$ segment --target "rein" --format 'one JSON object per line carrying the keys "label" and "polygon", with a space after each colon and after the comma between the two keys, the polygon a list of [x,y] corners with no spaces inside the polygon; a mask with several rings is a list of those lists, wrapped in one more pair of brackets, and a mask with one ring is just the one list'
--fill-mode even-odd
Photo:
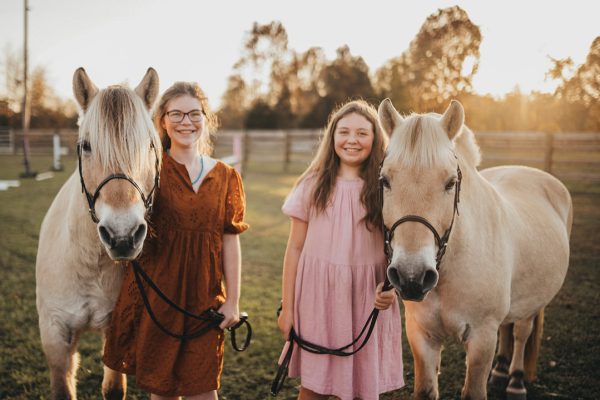
{"label": "rein", "polygon": [[[133,260],[132,263],[135,279],[145,307],[151,319],[160,330],[167,335],[180,340],[187,340],[196,338],[201,336],[213,329],[217,329],[225,316],[212,308],[210,308],[199,314],[194,314],[180,307],[166,296],[158,287],[141,267],[137,260]],[[166,303],[180,313],[197,320],[206,322],[206,324],[195,331],[188,333],[177,334],[172,332],[161,323],[154,313],[148,300],[146,291],[144,288],[142,280],[144,280],[153,291]],[[252,328],[248,320],[248,314],[243,311],[240,315],[240,321],[235,325],[226,329],[231,333],[231,341],[233,349],[239,352],[245,351],[250,344],[252,333]],[[238,346],[236,336],[236,332],[242,325],[246,325],[246,336],[242,346]]]}
{"label": "rein", "polygon": [[154,152],[155,158],[155,175],[153,187],[146,197],[142,190],[135,180],[128,175],[123,173],[118,173],[112,174],[103,179],[97,187],[93,194],[93,195],[88,191],[83,177],[81,152],[83,147],[90,144],[85,141],[83,142],[78,142],[76,147],[78,160],[78,168],[82,190],[86,197],[88,204],[88,210],[93,221],[96,225],[99,221],[95,211],[95,204],[100,194],[100,190],[111,180],[125,180],[132,184],[134,188],[138,191],[144,204],[147,214],[151,213],[155,191],[160,184],[159,161],[155,146],[151,143],[151,147]]}

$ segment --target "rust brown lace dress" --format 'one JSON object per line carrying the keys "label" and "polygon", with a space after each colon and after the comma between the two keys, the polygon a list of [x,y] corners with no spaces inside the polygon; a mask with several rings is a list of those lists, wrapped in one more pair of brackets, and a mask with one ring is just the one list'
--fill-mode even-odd
{"label": "rust brown lace dress", "polygon": [[[161,184],[152,218],[154,234],[148,238],[140,261],[141,266],[162,291],[173,301],[188,311],[198,314],[211,307],[216,309],[225,301],[223,269],[221,253],[224,233],[239,234],[249,227],[244,222],[245,198],[241,180],[236,170],[219,161],[206,175],[196,194],[193,189],[186,168],[165,154],[161,174]],[[215,329],[198,338],[182,341],[164,334],[152,321],[144,307],[131,267],[127,266],[124,282],[113,312],[110,326],[107,331],[103,360],[109,368],[135,376],[137,386],[161,396],[195,395],[219,388],[223,363],[224,335],[221,330]],[[174,311],[146,286],[149,302],[159,320],[171,331],[178,334],[197,330],[203,323]]]}

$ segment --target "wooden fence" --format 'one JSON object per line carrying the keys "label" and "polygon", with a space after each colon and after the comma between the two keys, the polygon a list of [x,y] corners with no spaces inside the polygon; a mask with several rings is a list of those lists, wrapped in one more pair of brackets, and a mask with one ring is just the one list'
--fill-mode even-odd
{"label": "wooden fence", "polygon": [[[526,165],[546,170],[561,179],[571,181],[600,182],[600,133],[571,133],[549,134],[537,132],[481,132],[475,134],[482,151],[482,168],[498,165],[513,164]],[[222,130],[215,135],[215,156],[220,158],[230,156],[235,136],[242,137],[242,167],[246,168],[265,163],[281,165],[282,169],[287,170],[292,163],[307,165],[314,155],[320,136],[320,130],[254,130],[234,131]],[[31,154],[52,154],[52,137],[56,130],[31,130],[29,136]],[[0,154],[13,154],[22,152],[22,133],[17,130],[0,129]],[[74,154],[77,137],[77,130],[59,130],[63,152]]]}

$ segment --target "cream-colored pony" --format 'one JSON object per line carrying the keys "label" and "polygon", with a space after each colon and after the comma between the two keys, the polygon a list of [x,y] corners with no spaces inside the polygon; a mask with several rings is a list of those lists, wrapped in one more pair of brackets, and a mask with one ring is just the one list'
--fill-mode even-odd
{"label": "cream-colored pony", "polygon": [[[50,368],[52,397],[56,399],[76,399],[75,377],[78,366],[77,341],[82,332],[89,329],[104,331],[110,319],[111,313],[122,283],[123,265],[116,261],[133,259],[140,253],[147,231],[145,218],[146,208],[140,193],[150,194],[154,185],[157,168],[156,159],[160,160],[160,141],[152,123],[149,111],[158,93],[158,76],[151,67],[135,91],[123,86],[112,86],[99,91],[80,67],[74,74],[73,86],[75,96],[83,111],[79,132],[79,141],[81,176],[75,171],[57,194],[42,223],[36,265],[36,285],[37,305],[42,346]],[[125,377],[105,367],[102,388],[103,397],[111,399],[124,399],[126,388]],[[139,185],[140,191],[125,179],[112,179],[99,190],[93,212],[99,223],[94,223],[90,215],[88,202],[82,190],[82,180],[89,192],[94,193],[101,181],[112,174],[126,174]]]}
{"label": "cream-colored pony", "polygon": [[[379,122],[392,138],[381,173],[384,190],[383,218],[388,229],[404,216],[417,216],[397,225],[391,240],[393,254],[387,275],[404,300],[407,335],[414,358],[415,376],[414,398],[435,399],[439,397],[437,376],[439,371],[442,340],[450,335],[465,344],[467,369],[461,398],[482,399],[487,398],[486,383],[490,374],[499,332],[498,358],[490,380],[507,384],[507,396],[511,399],[525,399],[526,395],[523,377],[533,378],[543,321],[543,310],[560,289],[566,274],[569,258],[569,238],[572,221],[572,203],[568,191],[557,179],[540,170],[517,166],[498,167],[477,171],[480,155],[473,134],[464,124],[464,111],[459,102],[453,101],[444,115],[430,114],[401,117],[388,99],[379,106]],[[432,229],[441,237],[452,226],[446,250],[438,269],[436,265],[439,244]],[[528,338],[531,342],[531,355],[524,355]]]}

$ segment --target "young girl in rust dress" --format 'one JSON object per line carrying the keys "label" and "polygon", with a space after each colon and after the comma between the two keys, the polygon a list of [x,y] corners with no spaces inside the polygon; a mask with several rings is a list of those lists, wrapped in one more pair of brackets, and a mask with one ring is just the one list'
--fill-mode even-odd
{"label": "young girl in rust dress", "polygon": [[[211,307],[225,316],[218,329],[212,329],[200,337],[181,340],[167,335],[158,328],[145,308],[130,265],[127,270],[124,282],[113,313],[104,352],[104,362],[109,368],[135,376],[137,386],[149,391],[152,400],[176,398],[181,395],[193,400],[216,399],[223,365],[224,337],[223,329],[235,325],[239,320],[241,256],[238,234],[249,228],[244,222],[245,200],[241,179],[236,170],[210,157],[210,132],[216,128],[216,117],[209,111],[207,99],[196,83],[178,82],[165,91],[159,103],[154,118],[156,127],[161,135],[164,149],[160,185],[151,222],[154,233],[147,243],[139,264],[166,296],[180,307],[194,314],[199,314]],[[158,320],[172,333],[182,334],[196,331],[206,323],[185,316],[176,311],[146,287],[149,303]]]}

